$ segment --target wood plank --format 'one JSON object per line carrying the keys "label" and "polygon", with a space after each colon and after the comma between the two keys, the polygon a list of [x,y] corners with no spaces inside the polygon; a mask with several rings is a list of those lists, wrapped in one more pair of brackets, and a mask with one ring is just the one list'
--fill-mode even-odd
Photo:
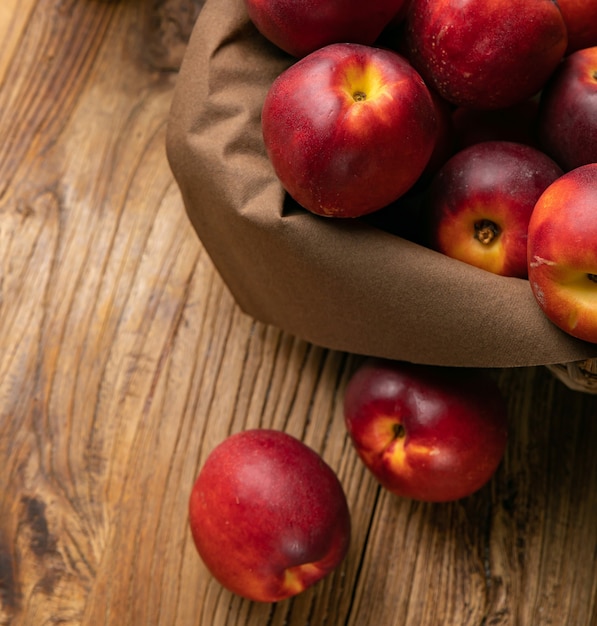
{"label": "wood plank", "polygon": [[[6,1],[0,11],[0,241],[0,548],[0,625],[33,626],[46,623],[164,625],[423,625],[596,624],[597,616],[596,548],[597,544],[597,397],[568,390],[543,367],[495,372],[509,400],[513,428],[506,458],[492,482],[472,498],[446,505],[428,505],[401,500],[381,490],[359,461],[346,436],[342,413],[343,389],[360,358],[314,346],[251,319],[238,309],[190,226],[164,154],[165,124],[184,44],[201,3],[189,0],[157,0],[147,3],[45,0]],[[334,574],[294,599],[273,605],[255,604],[231,595],[213,580],[197,556],[188,529],[186,508],[191,485],[209,451],[230,433],[260,425],[284,430],[305,440],[336,470],[346,491],[352,513],[353,535],[349,556]]]}
{"label": "wood plank", "polygon": [[[592,450],[597,440],[596,427],[597,403],[595,397],[568,390],[540,368],[501,371],[500,382],[510,401],[512,427],[506,458],[492,482],[473,497],[446,505],[425,505],[400,502],[386,495],[378,508],[367,550],[362,583],[356,599],[356,610],[350,623],[427,624],[593,624],[597,612],[595,604],[595,550],[597,535],[594,523],[597,507],[594,489],[596,466]],[[396,618],[387,622],[393,606]],[[380,561],[392,569],[379,568]]]}

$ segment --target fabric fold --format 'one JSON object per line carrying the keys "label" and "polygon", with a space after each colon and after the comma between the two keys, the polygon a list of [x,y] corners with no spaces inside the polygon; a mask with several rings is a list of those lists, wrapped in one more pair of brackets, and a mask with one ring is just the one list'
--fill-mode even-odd
{"label": "fabric fold", "polygon": [[573,362],[597,356],[597,348],[563,333],[547,320],[535,301],[527,281],[497,276],[447,257],[359,220],[342,220],[318,217],[292,205],[283,191],[268,160],[261,137],[260,115],[262,103],[273,79],[294,60],[263,39],[250,22],[242,0],[207,0],[197,21],[177,80],[167,130],[167,155],[192,226],[236,301],[246,314],[320,346],[355,353],[437,365],[481,367],[514,367]]}

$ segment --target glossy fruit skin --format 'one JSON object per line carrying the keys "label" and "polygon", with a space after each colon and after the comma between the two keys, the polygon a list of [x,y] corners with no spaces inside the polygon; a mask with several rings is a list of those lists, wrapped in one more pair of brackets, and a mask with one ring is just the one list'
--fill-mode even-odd
{"label": "glossy fruit skin", "polygon": [[[538,134],[541,147],[567,171],[586,164],[597,162],[597,46],[577,51],[566,58],[546,84],[542,92],[538,116]],[[595,20],[597,24],[597,2]]]}
{"label": "glossy fruit skin", "polygon": [[519,3],[508,0],[418,0],[411,5],[406,18],[406,54],[427,83],[446,99],[456,105],[482,109],[506,108],[529,98],[539,91],[563,57],[567,43],[566,27],[557,5],[551,0],[525,0]]}
{"label": "glossy fruit skin", "polygon": [[281,49],[293,56],[300,58],[320,48],[333,43],[349,42],[367,45],[373,45],[384,29],[402,9],[405,0],[378,0],[374,3],[367,3],[359,0],[244,0],[250,18],[262,35]]}
{"label": "glossy fruit skin", "polygon": [[189,520],[191,532],[200,556],[211,573],[228,590],[251,600],[263,602],[276,602],[297,594],[318,581],[339,565],[347,553],[350,537],[350,517],[346,498],[337,476],[316,452],[297,439],[283,432],[270,429],[251,429],[230,436],[212,450],[195,481],[189,500]]}
{"label": "glossy fruit skin", "polygon": [[297,62],[277,77],[266,96],[262,111],[263,138],[268,156],[283,187],[303,207],[316,214],[329,217],[358,217],[385,207],[410,189],[426,167],[436,143],[438,128],[434,103],[428,89],[420,77],[405,59],[393,51],[356,44],[333,44],[318,50]]}
{"label": "glossy fruit skin", "polygon": [[570,335],[589,342],[597,343],[597,223],[595,216],[597,205],[597,164],[587,164],[566,173],[546,189],[539,199],[533,212],[529,226],[528,256],[530,285],[538,303],[548,318],[557,326]]}
{"label": "glossy fruit skin", "polygon": [[439,252],[499,275],[521,278],[527,278],[527,243],[528,225],[535,203],[543,191],[563,173],[560,167],[544,153],[530,146],[513,142],[490,141],[474,144],[462,150],[449,159],[435,176],[430,189],[428,205],[430,245]]}
{"label": "glossy fruit skin", "polygon": [[500,390],[493,379],[483,371],[460,368],[447,368],[368,358],[359,367],[351,377],[345,391],[344,406],[345,422],[357,453],[382,486],[398,496],[429,502],[447,502],[467,497],[478,490],[490,480],[503,458],[508,438],[507,408]]}
{"label": "glossy fruit skin", "polygon": [[597,4],[595,0],[557,0],[558,5],[567,27],[568,37],[568,43],[566,54],[570,54],[581,49],[591,47],[597,45]]}

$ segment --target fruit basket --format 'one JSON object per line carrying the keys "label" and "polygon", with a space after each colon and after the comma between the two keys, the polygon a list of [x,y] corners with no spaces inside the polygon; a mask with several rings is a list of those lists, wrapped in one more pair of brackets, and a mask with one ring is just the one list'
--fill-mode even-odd
{"label": "fruit basket", "polygon": [[253,317],[325,348],[428,364],[495,368],[545,365],[570,386],[592,392],[597,386],[591,360],[597,356],[597,346],[575,339],[556,328],[538,308],[527,280],[498,276],[450,258],[358,219],[335,219],[315,216],[290,203],[275,175],[263,147],[260,120],[261,107],[270,83],[295,60],[268,43],[251,24],[241,0],[207,0],[193,31],[177,81],[167,132],[167,154],[189,217],[203,245],[241,309]]}
{"label": "fruit basket", "polygon": [[574,390],[597,394],[597,359],[586,359],[586,360],[561,364],[550,364],[546,366],[555,376],[569,387]]}

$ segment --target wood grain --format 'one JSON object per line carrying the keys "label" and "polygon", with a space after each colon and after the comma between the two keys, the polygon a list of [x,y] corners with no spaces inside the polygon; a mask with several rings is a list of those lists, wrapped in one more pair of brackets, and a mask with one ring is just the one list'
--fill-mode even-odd
{"label": "wood grain", "polygon": [[[597,625],[597,397],[569,390],[542,367],[494,372],[508,398],[513,427],[506,457],[493,481],[472,498],[446,505],[428,505],[400,500],[381,490],[359,462],[346,437],[342,419],[343,389],[359,357],[318,348],[251,319],[238,309],[190,227],[165,157],[164,134],[178,64],[201,3],[197,1],[4,0],[0,9],[0,467],[0,625],[33,626],[51,623],[74,625],[290,625],[562,625]],[[230,433],[258,425],[282,429],[305,440],[336,470],[348,495],[353,521],[352,545],[347,559],[333,575],[294,599],[274,605],[254,604],[230,595],[211,578],[195,552],[187,526],[186,507],[191,484],[210,450]]]}

